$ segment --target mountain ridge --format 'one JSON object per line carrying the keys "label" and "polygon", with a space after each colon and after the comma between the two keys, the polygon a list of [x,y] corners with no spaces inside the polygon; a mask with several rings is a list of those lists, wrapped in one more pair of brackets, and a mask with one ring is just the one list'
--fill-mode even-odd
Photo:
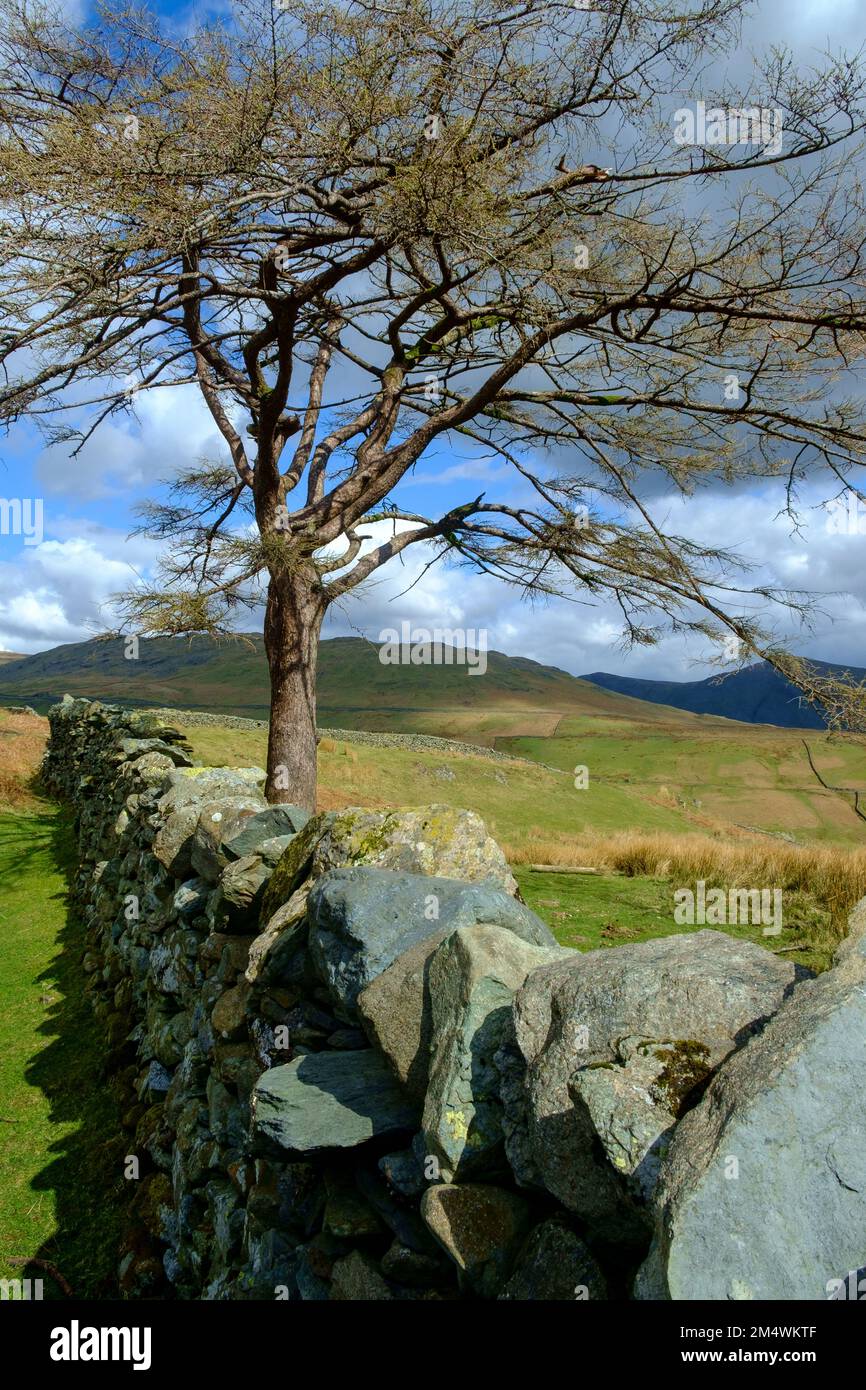
{"label": "mountain ridge", "polygon": [[[660,704],[696,714],[707,714],[751,724],[771,724],[778,727],[815,729],[826,728],[826,721],[819,712],[803,702],[798,690],[765,662],[758,662],[733,672],[717,674],[699,681],[689,682],[667,681],[624,676],[598,671],[584,675],[582,679],[604,689],[652,704]],[[847,671],[858,680],[866,679],[866,669],[813,660],[812,665],[823,674],[839,675]]]}

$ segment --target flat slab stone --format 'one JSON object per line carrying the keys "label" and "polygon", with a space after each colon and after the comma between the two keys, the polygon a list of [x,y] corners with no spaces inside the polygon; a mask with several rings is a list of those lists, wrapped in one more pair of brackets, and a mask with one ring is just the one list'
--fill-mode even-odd
{"label": "flat slab stone", "polygon": [[252,1094],[252,1136],[264,1138],[286,1150],[301,1152],[355,1147],[378,1135],[418,1128],[418,1108],[402,1090],[384,1059],[372,1049],[353,1051],[312,1053],[265,1072],[258,1080]]}

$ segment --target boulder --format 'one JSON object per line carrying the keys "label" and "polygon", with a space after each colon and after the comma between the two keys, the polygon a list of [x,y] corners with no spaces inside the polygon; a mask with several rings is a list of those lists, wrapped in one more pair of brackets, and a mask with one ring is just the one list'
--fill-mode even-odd
{"label": "boulder", "polygon": [[193,867],[200,876],[215,884],[229,863],[229,857],[224,845],[239,834],[246,821],[262,809],[264,802],[256,796],[237,796],[207,803],[200,810],[193,838],[191,857]]}
{"label": "boulder", "polygon": [[482,1184],[438,1184],[427,1189],[421,1201],[421,1214],[431,1233],[460,1271],[461,1279],[474,1292],[483,1297],[496,1298],[511,1272],[513,1262],[531,1224],[531,1210],[527,1202],[506,1189]]}
{"label": "boulder", "polygon": [[443,929],[434,932],[400,954],[393,963],[360,992],[356,1002],[358,1014],[368,1037],[387,1058],[399,1079],[422,1103],[427,1091],[433,1025],[429,983],[429,966],[436,949],[447,936],[447,931]]}
{"label": "boulder", "polygon": [[347,1255],[335,1261],[332,1271],[330,1299],[341,1301],[366,1301],[389,1300],[393,1297],[388,1286],[370,1257],[354,1249]]}
{"label": "boulder", "polygon": [[[260,768],[183,767],[172,770],[168,777],[168,788],[158,801],[158,809],[162,816],[196,802],[200,808],[204,802],[228,797],[249,796],[262,791],[266,780],[266,771]],[[262,808],[266,806],[262,798]]]}
{"label": "boulder", "polygon": [[164,820],[153,841],[152,852],[159,862],[176,878],[184,878],[192,872],[192,854],[193,839],[199,815],[199,804],[190,804],[173,811]]}
{"label": "boulder", "polygon": [[[513,1002],[513,1042],[499,1052],[506,1112],[506,1151],[520,1184],[541,1186],[611,1240],[638,1239],[651,1222],[644,1204],[672,1121],[693,1104],[710,1074],[735,1047],[740,1046],[779,1008],[802,971],[760,947],[713,931],[701,931],[572,956],[533,972]],[[610,1072],[605,1078],[586,1074],[597,1068]]]}
{"label": "boulder", "polygon": [[501,849],[487,832],[484,822],[473,812],[435,804],[425,808],[384,811],[350,808],[340,812],[324,812],[310,820],[278,863],[263,906],[263,920],[267,920],[308,875],[317,880],[332,869],[355,865],[370,865],[411,874],[434,875],[476,883],[492,880],[512,897],[518,889]]}
{"label": "boulder", "polygon": [[246,976],[250,983],[281,985],[293,982],[298,967],[305,952],[308,934],[306,915],[307,892],[300,889],[272,915],[265,928],[252,942]]}
{"label": "boulder", "polygon": [[510,1017],[511,998],[532,971],[563,955],[561,948],[532,945],[502,927],[482,925],[457,929],[442,942],[431,959],[429,987],[434,1042],[422,1122],[424,1152],[437,1158],[442,1178],[447,1182],[501,1169],[504,1163],[502,1118],[503,1112],[499,1092],[499,1074],[493,1060]]}
{"label": "boulder", "polygon": [[269,1142],[285,1150],[302,1153],[326,1149],[352,1148],[378,1135],[417,1128],[418,1112],[398,1085],[384,1060],[370,1048],[355,1052],[322,1052],[308,1054],[266,1071],[258,1080],[252,1094],[252,1138]]}
{"label": "boulder", "polygon": [[406,950],[433,935],[480,923],[504,927],[533,944],[555,946],[555,939],[540,918],[493,883],[468,884],[457,880],[390,871],[366,866],[331,871],[313,885],[308,901],[311,955],[319,973],[349,1021],[358,1020],[356,1002],[360,992]]}
{"label": "boulder", "polygon": [[862,1072],[866,1030],[866,942],[860,914],[832,969],[798,987],[761,1032],[721,1067],[699,1104],[679,1122],[662,1168],[655,1199],[656,1235],[653,1250],[638,1280],[635,1297],[670,1297],[677,1300],[826,1300],[838,1287],[838,1280],[862,1265],[866,1214],[866,1116]]}
{"label": "boulder", "polygon": [[272,869],[258,855],[248,854],[227,864],[220,877],[218,891],[210,907],[210,914],[214,923],[218,923],[221,930],[235,931],[257,931],[259,905]]}

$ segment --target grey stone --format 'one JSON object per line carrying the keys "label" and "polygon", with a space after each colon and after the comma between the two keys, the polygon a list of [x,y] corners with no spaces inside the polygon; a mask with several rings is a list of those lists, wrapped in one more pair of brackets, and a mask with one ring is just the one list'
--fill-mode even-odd
{"label": "grey stone", "polygon": [[165,815],[187,805],[196,804],[200,807],[204,802],[226,797],[247,796],[263,789],[266,779],[265,769],[253,767],[246,768],[190,767],[173,770],[168,776],[168,788],[159,801],[158,808],[161,814]]}
{"label": "grey stone", "polygon": [[260,853],[263,844],[277,837],[293,836],[302,829],[310,818],[309,813],[298,807],[285,804],[270,807],[249,817],[238,834],[225,842],[225,850],[229,858],[237,859],[252,853]]}
{"label": "grey stone", "polygon": [[662,1287],[674,1300],[825,1300],[837,1287],[836,1281],[862,1264],[866,1218],[866,1106],[862,1081],[866,1056],[866,937],[855,915],[853,933],[838,953],[836,966],[817,978],[801,984],[760,1034],[722,1065],[699,1105],[680,1120],[662,1168],[655,1202],[657,1221],[655,1246],[637,1284],[636,1297]]}
{"label": "grey stone", "polygon": [[265,929],[256,936],[251,945],[246,977],[250,983],[280,985],[292,979],[298,955],[305,952],[308,934],[306,915],[307,893],[301,889],[281,906],[268,921]]}
{"label": "grey stone", "polygon": [[352,807],[332,815],[314,849],[312,864],[313,877],[319,877],[330,869],[355,864],[373,865],[401,872],[453,878],[468,882],[494,881],[512,896],[516,891],[516,884],[501,849],[489,835],[481,818],[473,812],[438,804],[427,807],[380,811]]}
{"label": "grey stone", "polygon": [[194,835],[199,815],[199,807],[193,804],[181,807],[168,815],[155,836],[152,849],[154,855],[175,878],[185,878],[192,870],[192,862],[191,855]]}
{"label": "grey stone", "polygon": [[230,861],[225,848],[226,841],[236,837],[247,820],[263,808],[264,802],[256,796],[237,796],[208,802],[200,810],[193,838],[191,857],[193,867],[200,876],[213,883],[217,881]]}
{"label": "grey stone", "polygon": [[524,1301],[576,1301],[605,1300],[608,1296],[606,1281],[587,1244],[559,1218],[553,1216],[534,1229],[519,1253],[511,1276],[499,1296],[501,1300]]}
{"label": "grey stone", "polygon": [[447,930],[438,930],[403,952],[357,996],[357,1010],[368,1037],[388,1059],[398,1078],[422,1103],[427,1090],[433,1030],[432,1009],[428,979],[430,963],[437,948],[447,935]]}
{"label": "grey stone", "polygon": [[415,1197],[420,1196],[426,1185],[422,1166],[412,1149],[386,1154],[380,1158],[378,1164],[379,1169],[393,1188],[404,1196]]}
{"label": "grey stone", "polygon": [[250,854],[229,863],[220,876],[217,895],[212,903],[211,914],[213,922],[220,924],[220,928],[229,932],[248,931],[253,932],[257,931],[259,906],[272,869],[258,855]]}
{"label": "grey stone", "polygon": [[[689,1104],[690,1094],[735,1047],[743,1044],[779,1007],[799,976],[797,968],[759,947],[713,931],[702,931],[571,956],[534,972],[514,999],[514,1048],[501,1051],[507,1155],[520,1184],[546,1187],[559,1201],[614,1240],[633,1240],[650,1222],[641,1200],[641,1173],[627,1184],[610,1158],[616,1150],[616,1122],[610,1110],[616,1088],[608,1087],[604,1105],[598,1089],[568,1090],[578,1069],[623,1065],[617,1046],[630,1037],[633,1047],[671,1044],[665,1075],[656,1074],[638,1130],[637,1147],[662,1139],[675,1117]],[[602,1116],[610,1153],[599,1143],[593,1115]]]}
{"label": "grey stone", "polygon": [[357,995],[402,953],[429,936],[481,923],[505,927],[532,944],[556,946],[549,929],[535,914],[492,883],[468,884],[459,880],[399,873],[367,867],[332,870],[314,885],[308,900],[311,956],[321,976],[350,1021],[358,1021]]}
{"label": "grey stone", "polygon": [[176,890],[172,900],[172,904],[176,912],[183,917],[192,917],[204,912],[211,887],[206,881],[200,878],[193,878],[182,883]]}
{"label": "grey stone", "polygon": [[454,878],[466,882],[494,882],[510,895],[515,895],[517,884],[498,845],[487,833],[484,823],[475,813],[437,804],[426,808],[377,811],[352,807],[340,812],[322,812],[307,823],[278,861],[263,904],[262,917],[267,921],[307,878],[318,879],[330,870],[355,865],[370,865],[398,872]]}
{"label": "grey stone", "polygon": [[499,1074],[493,1060],[510,1016],[511,997],[532,971],[562,955],[560,948],[534,946],[501,927],[482,925],[457,929],[442,942],[431,959],[429,987],[434,1044],[422,1121],[422,1134],[426,1152],[438,1158],[442,1177],[446,1182],[495,1171],[503,1166],[502,1104],[499,1093]]}
{"label": "grey stone", "polygon": [[418,1109],[405,1097],[383,1059],[371,1049],[356,1052],[312,1053],[265,1072],[255,1085],[252,1097],[252,1135],[294,1152],[312,1152],[323,1149],[355,1147],[375,1136],[417,1127]]}

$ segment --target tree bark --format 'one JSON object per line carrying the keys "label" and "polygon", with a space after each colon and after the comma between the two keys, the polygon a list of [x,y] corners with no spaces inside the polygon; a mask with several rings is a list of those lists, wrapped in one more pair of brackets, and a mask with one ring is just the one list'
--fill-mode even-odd
{"label": "tree bark", "polygon": [[271,697],[267,766],[266,796],[269,802],[295,804],[312,812],[316,809],[317,762],[316,757],[316,689],[318,642],[326,605],[310,584],[293,576],[271,578],[269,586],[264,629],[265,649],[269,666]]}

